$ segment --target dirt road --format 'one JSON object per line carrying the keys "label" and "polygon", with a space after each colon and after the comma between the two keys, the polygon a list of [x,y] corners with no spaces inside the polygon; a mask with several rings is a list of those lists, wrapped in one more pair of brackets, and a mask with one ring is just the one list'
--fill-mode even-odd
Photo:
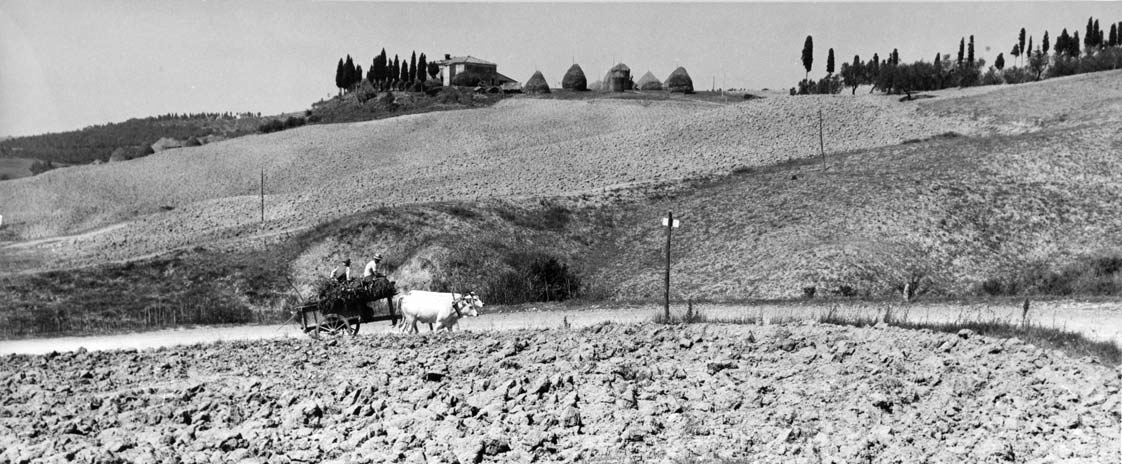
{"label": "dirt road", "polygon": [[[869,303],[845,303],[836,305],[811,305],[774,304],[754,305],[699,304],[694,307],[712,320],[754,320],[765,324],[813,318],[832,310],[841,316],[883,317],[887,308],[891,308],[894,317],[915,321],[948,322],[959,320],[998,320],[1016,323],[1021,322],[1021,307],[1009,304],[990,304],[920,303],[903,306]],[[82,348],[92,351],[118,349],[141,349],[222,341],[306,337],[295,324],[282,325],[247,325],[173,329],[114,335],[48,338],[0,341],[0,354],[42,354],[54,351],[72,351]],[[639,306],[595,306],[577,309],[554,308],[503,313],[484,313],[480,317],[462,320],[461,329],[473,331],[503,331],[530,328],[558,328],[567,323],[575,329],[607,321],[621,323],[649,321],[662,307],[657,305]],[[1062,301],[1033,303],[1029,315],[1029,322],[1047,327],[1063,328],[1081,333],[1094,340],[1113,340],[1122,345],[1122,303],[1095,303]],[[382,334],[394,331],[387,322],[362,325],[359,336]],[[684,312],[684,306],[675,304],[672,309],[676,313]]]}

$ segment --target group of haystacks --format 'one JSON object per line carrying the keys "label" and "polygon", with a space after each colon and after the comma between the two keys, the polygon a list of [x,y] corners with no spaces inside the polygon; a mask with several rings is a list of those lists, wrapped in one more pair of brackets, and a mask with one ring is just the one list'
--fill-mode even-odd
{"label": "group of haystacks", "polygon": [[[621,92],[629,90],[652,91],[667,90],[671,92],[690,93],[694,91],[692,80],[684,67],[678,67],[669,75],[665,81],[660,81],[649,71],[641,77],[638,83],[634,82],[629,67],[621,62],[610,69],[603,79],[589,86],[584,73],[579,64],[573,64],[565,74],[562,80],[562,89],[580,91],[595,90]],[[532,94],[545,94],[550,93],[550,88],[541,71],[536,71],[523,88],[524,92]]]}

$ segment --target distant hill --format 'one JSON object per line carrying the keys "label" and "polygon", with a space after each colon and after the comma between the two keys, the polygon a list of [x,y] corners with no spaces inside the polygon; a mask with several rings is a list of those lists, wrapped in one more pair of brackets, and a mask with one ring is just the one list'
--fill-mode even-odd
{"label": "distant hill", "polygon": [[264,118],[246,113],[238,115],[227,113],[205,113],[201,114],[173,114],[128,120],[123,122],[91,126],[80,130],[0,139],[0,158],[26,158],[70,164],[86,164],[96,160],[107,161],[117,148],[140,151],[164,137],[182,140],[211,136],[234,137],[256,132]]}

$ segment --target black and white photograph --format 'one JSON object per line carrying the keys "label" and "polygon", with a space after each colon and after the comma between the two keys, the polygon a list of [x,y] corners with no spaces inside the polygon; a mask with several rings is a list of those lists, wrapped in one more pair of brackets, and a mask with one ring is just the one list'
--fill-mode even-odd
{"label": "black and white photograph", "polygon": [[0,0],[0,464],[609,463],[725,464],[1122,463],[1122,1],[855,1],[703,2],[180,0]]}

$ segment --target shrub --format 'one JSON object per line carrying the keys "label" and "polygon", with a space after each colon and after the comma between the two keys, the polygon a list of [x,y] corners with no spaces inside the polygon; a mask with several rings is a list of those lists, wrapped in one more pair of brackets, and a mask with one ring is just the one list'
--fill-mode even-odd
{"label": "shrub", "polygon": [[537,301],[541,302],[562,301],[579,297],[582,283],[580,276],[555,257],[546,255],[532,255],[516,254],[507,259],[512,268],[504,272],[497,278],[490,282],[485,292],[488,301],[498,304],[516,304]]}
{"label": "shrub", "polygon": [[456,74],[451,80],[451,85],[454,86],[473,87],[478,86],[482,78],[477,72],[466,71]]}
{"label": "shrub", "polygon": [[816,292],[816,287],[814,286],[809,286],[807,287],[803,287],[802,291],[803,291],[804,298],[808,299],[812,299],[815,296]]}
{"label": "shrub", "polygon": [[37,175],[48,171],[56,168],[53,164],[53,162],[49,160],[47,161],[37,160],[28,168],[33,175]]}
{"label": "shrub", "polygon": [[285,126],[283,122],[277,119],[273,119],[266,122],[262,124],[258,127],[258,132],[265,134],[280,131],[285,129]]}

